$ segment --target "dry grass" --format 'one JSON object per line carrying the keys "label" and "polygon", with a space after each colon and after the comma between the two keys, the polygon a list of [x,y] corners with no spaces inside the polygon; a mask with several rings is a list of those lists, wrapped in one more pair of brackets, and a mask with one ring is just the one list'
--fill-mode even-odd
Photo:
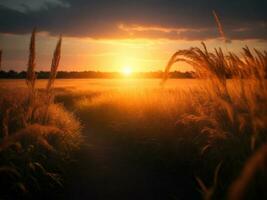
{"label": "dry grass", "polygon": [[[0,99],[0,123],[1,127],[0,144],[0,155],[1,159],[0,166],[0,178],[6,182],[0,182],[0,187],[4,189],[0,193],[0,198],[17,199],[27,199],[35,196],[39,197],[45,195],[45,198],[49,198],[49,195],[55,195],[55,190],[62,189],[61,171],[57,170],[57,166],[62,164],[66,158],[68,158],[72,152],[78,149],[82,141],[80,130],[80,124],[73,114],[66,111],[63,106],[54,103],[52,90],[59,65],[61,50],[61,36],[56,47],[51,67],[51,73],[47,85],[46,92],[35,89],[36,81],[36,76],[35,71],[36,63],[35,59],[36,55],[35,48],[35,43],[36,31],[33,30],[30,41],[28,66],[26,78],[27,90],[10,89],[2,89]],[[50,160],[50,157],[55,160]],[[34,184],[31,183],[34,179]]]}
{"label": "dry grass", "polygon": [[[160,89],[147,89],[137,88],[133,89],[117,90],[103,93],[98,95],[92,99],[90,98],[82,98],[76,101],[74,106],[78,113],[85,115],[95,113],[102,113],[102,123],[105,123],[104,127],[110,127],[111,131],[126,132],[131,132],[134,130],[140,129],[140,131],[136,131],[135,137],[144,136],[152,131],[150,130],[159,128],[154,124],[161,120],[166,130],[175,129],[177,118],[189,109],[187,106],[190,101],[186,93],[177,89],[164,90]],[[163,96],[165,99],[160,100]],[[160,135],[163,134],[159,132]]]}
{"label": "dry grass", "polygon": [[52,87],[56,78],[57,72],[59,65],[61,54],[61,48],[62,38],[60,35],[60,37],[55,50],[54,53],[51,66],[50,76],[47,84],[47,88],[46,89],[48,93],[51,92]]}
{"label": "dry grass", "polygon": [[[247,46],[243,50],[242,57],[238,57],[235,53],[230,52],[225,55],[221,49],[215,49],[214,53],[208,52],[208,51],[204,43],[203,44],[204,51],[198,48],[192,48],[188,50],[182,50],[175,53],[170,60],[165,70],[166,74],[163,81],[165,81],[169,70],[175,62],[183,61],[191,64],[194,68],[199,78],[205,79],[211,83],[207,85],[206,96],[207,97],[206,102],[211,106],[199,108],[202,110],[198,117],[209,118],[215,122],[209,131],[214,133],[218,132],[222,134],[229,134],[233,136],[238,136],[245,132],[250,132],[252,139],[252,147],[254,147],[259,136],[259,139],[266,129],[267,106],[266,102],[267,98],[266,78],[267,64],[267,53],[255,50],[254,55]],[[232,77],[234,82],[232,86],[227,85],[227,77]],[[230,90],[234,91],[234,93],[230,94]],[[228,124],[223,124],[222,122],[226,122]],[[223,113],[223,117],[219,115]],[[214,109],[216,110],[211,110],[208,108]]]}
{"label": "dry grass", "polygon": [[[5,91],[6,94],[1,95],[0,101],[2,132],[2,138],[4,141],[13,141],[8,138],[12,137],[23,130],[23,132],[33,125],[45,126],[58,128],[63,134],[65,139],[69,137],[68,135],[74,134],[72,139],[68,139],[70,144],[75,144],[75,137],[77,142],[74,146],[78,144],[79,139],[79,123],[72,115],[65,111],[63,107],[54,103],[51,97],[53,94],[52,88],[55,81],[60,59],[62,38],[60,37],[55,50],[51,66],[51,70],[50,77],[47,84],[46,92],[38,91],[35,88],[36,77],[35,72],[35,59],[36,55],[35,48],[35,40],[36,30],[34,29],[31,36],[29,51],[29,57],[26,81],[29,95],[25,96],[26,91]],[[62,140],[62,144],[66,141]]]}
{"label": "dry grass", "polygon": [[26,83],[28,86],[31,93],[34,93],[35,83],[36,78],[35,69],[36,63],[35,59],[36,55],[35,48],[35,37],[36,31],[35,28],[32,32],[30,43],[29,50],[28,68],[27,69]]}
{"label": "dry grass", "polygon": [[[165,69],[166,74],[162,82],[166,81],[168,72],[175,62],[183,61],[191,64],[194,68],[199,78],[205,79],[207,83],[205,91],[197,97],[199,103],[195,106],[196,112],[192,114],[185,115],[180,121],[180,123],[191,128],[195,123],[198,132],[210,136],[207,142],[207,146],[203,147],[203,152],[210,148],[219,148],[218,141],[225,140],[230,140],[241,141],[242,148],[246,149],[247,144],[246,140],[250,141],[251,150],[258,149],[262,144],[266,143],[267,119],[267,87],[266,83],[267,71],[267,52],[261,52],[255,49],[253,53],[248,47],[243,48],[242,57],[230,52],[225,53],[220,49],[215,49],[213,53],[208,51],[203,42],[203,50],[196,48],[192,48],[188,50],[182,50],[177,52],[172,56]],[[244,172],[242,176],[233,187],[231,195],[241,200],[242,193],[247,192],[245,186],[253,173],[258,169],[252,165],[258,166],[257,162],[250,161],[245,166]],[[262,157],[266,154],[262,153],[256,153],[251,160],[257,160],[257,157]],[[227,84],[227,80],[230,76],[233,81],[232,85]],[[213,199],[212,194],[207,194],[208,199]],[[237,149],[233,148],[234,152]],[[241,138],[248,138],[244,140]]]}

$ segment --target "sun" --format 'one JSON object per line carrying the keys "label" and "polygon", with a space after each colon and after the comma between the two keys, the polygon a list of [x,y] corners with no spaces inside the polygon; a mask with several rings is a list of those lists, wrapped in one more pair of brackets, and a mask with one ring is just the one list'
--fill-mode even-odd
{"label": "sun", "polygon": [[126,66],[122,68],[122,74],[125,76],[130,76],[132,73],[132,67],[128,66]]}

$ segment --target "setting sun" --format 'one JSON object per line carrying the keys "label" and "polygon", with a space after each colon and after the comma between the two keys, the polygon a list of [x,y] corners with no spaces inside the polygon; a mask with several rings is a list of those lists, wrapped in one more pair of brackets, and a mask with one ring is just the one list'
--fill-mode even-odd
{"label": "setting sun", "polygon": [[126,76],[130,76],[132,73],[132,67],[128,66],[125,66],[122,70],[122,74]]}

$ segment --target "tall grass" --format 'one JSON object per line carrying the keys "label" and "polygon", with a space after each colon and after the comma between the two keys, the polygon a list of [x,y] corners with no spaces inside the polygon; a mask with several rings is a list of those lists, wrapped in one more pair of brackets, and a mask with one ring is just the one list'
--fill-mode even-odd
{"label": "tall grass", "polygon": [[61,48],[62,38],[60,35],[60,37],[55,50],[54,53],[51,65],[50,77],[49,78],[46,89],[48,93],[52,91],[51,90],[53,86],[54,81],[55,81],[59,65],[61,54]]}
{"label": "tall grass", "polygon": [[35,28],[32,32],[30,43],[29,50],[28,68],[27,69],[26,84],[28,85],[29,89],[29,90],[32,94],[34,91],[36,77],[35,70],[36,63],[35,59],[36,55],[35,44],[35,36],[36,32]]}
{"label": "tall grass", "polygon": [[[235,53],[229,52],[225,55],[221,49],[215,49],[213,53],[208,51],[206,46],[203,42],[203,51],[199,48],[192,48],[188,50],[182,50],[175,53],[170,60],[165,69],[165,76],[163,81],[166,81],[167,74],[174,63],[181,61],[188,63],[193,66],[198,77],[205,80],[210,83],[207,88],[208,96],[210,96],[210,102],[218,104],[227,114],[226,116],[229,123],[227,127],[231,128],[230,130],[226,130],[226,132],[232,135],[239,135],[244,132],[250,132],[252,139],[252,146],[254,146],[258,137],[263,134],[262,130],[266,130],[266,111],[267,107],[266,103],[267,97],[266,79],[267,65],[267,52],[261,52],[255,49],[253,54],[248,47],[243,48],[243,52],[241,57],[237,56]],[[230,76],[235,83],[233,89],[227,84],[227,80]],[[220,128],[225,129],[221,126],[212,128],[219,130]],[[236,92],[234,94],[230,94],[231,89]],[[220,124],[222,119],[219,118],[217,123]]]}
{"label": "tall grass", "polygon": [[72,113],[67,112],[63,106],[54,103],[52,98],[53,94],[52,88],[54,83],[59,65],[61,50],[61,36],[57,44],[52,62],[50,77],[45,92],[41,90],[37,90],[35,86],[37,79],[35,72],[36,64],[36,53],[35,46],[36,30],[34,29],[31,36],[29,51],[28,67],[26,77],[27,90],[17,90],[1,89],[0,104],[0,122],[1,126],[0,145],[0,179],[5,181],[0,181],[0,198],[17,199],[26,199],[44,196],[45,199],[51,195],[55,196],[59,190],[62,190],[62,172],[59,168],[74,150],[78,149],[81,142],[80,127],[80,123]]}
{"label": "tall grass", "polygon": [[[230,141],[237,141],[233,144],[239,144],[243,153],[239,155],[247,157],[256,149],[267,142],[266,132],[267,130],[267,86],[266,82],[267,64],[267,52],[254,49],[253,53],[248,47],[243,48],[240,56],[232,52],[225,53],[220,49],[215,49],[213,53],[209,51],[203,42],[203,49],[197,48],[191,48],[187,50],[176,51],[169,61],[165,69],[165,75],[163,78],[163,84],[167,79],[169,70],[174,63],[182,61],[192,65],[196,71],[197,77],[206,81],[205,89],[197,99],[198,103],[193,114],[186,114],[178,120],[178,123],[191,127],[196,123],[198,132],[209,136],[206,146],[202,147],[204,152],[211,148],[219,148],[221,141],[229,142]],[[257,168],[252,165],[253,161],[249,161],[245,166],[243,177],[238,183],[246,184],[246,175],[253,173]],[[233,84],[228,84],[230,77]],[[258,156],[264,156],[265,154],[258,153]],[[232,151],[238,151],[236,146]],[[227,154],[225,147],[222,150]],[[232,186],[236,188],[239,186]],[[250,151],[248,148],[250,145]]]}

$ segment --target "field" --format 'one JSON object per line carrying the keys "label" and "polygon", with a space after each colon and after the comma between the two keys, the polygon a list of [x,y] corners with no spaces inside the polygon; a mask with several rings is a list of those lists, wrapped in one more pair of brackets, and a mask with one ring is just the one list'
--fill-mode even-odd
{"label": "field", "polygon": [[[209,86],[205,80],[169,80],[163,87],[158,79],[98,79],[83,80],[68,79],[68,80],[55,80],[55,104],[65,107],[66,111],[74,114],[81,124],[82,144],[72,155],[71,161],[63,162],[62,178],[64,178],[64,187],[59,190],[61,198],[70,199],[190,199],[213,198],[217,199],[226,198],[229,193],[229,189],[232,184],[240,175],[247,159],[252,153],[250,135],[242,133],[241,127],[246,133],[251,126],[246,122],[237,128],[231,118],[233,114],[229,107],[216,99],[211,92],[206,90]],[[27,91],[25,80],[1,80],[1,91],[13,91],[16,95],[23,91]],[[235,80],[228,80],[227,85],[231,98],[237,98],[238,90]],[[40,92],[45,88],[46,80],[37,80],[36,87]],[[55,191],[52,191],[51,197],[55,198]],[[62,119],[63,115],[58,114],[58,120]],[[249,184],[254,183],[250,181],[256,177],[250,177]],[[266,120],[261,125],[266,127]],[[262,110],[265,118],[266,110]],[[265,140],[260,140],[260,144]],[[255,191],[250,192],[255,195]]]}

